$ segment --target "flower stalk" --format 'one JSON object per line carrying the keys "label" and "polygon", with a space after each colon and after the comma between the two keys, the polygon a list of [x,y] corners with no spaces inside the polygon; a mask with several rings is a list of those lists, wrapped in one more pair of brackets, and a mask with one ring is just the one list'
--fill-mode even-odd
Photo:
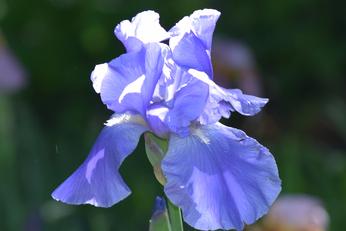
{"label": "flower stalk", "polygon": [[183,225],[180,208],[179,208],[172,203],[170,201],[168,198],[160,197],[156,197],[153,214],[149,222],[149,231],[183,231]]}
{"label": "flower stalk", "polygon": [[169,199],[167,199],[168,209],[170,221],[171,226],[171,230],[174,231],[183,231],[183,225],[181,213],[181,209],[173,204]]}
{"label": "flower stalk", "polygon": [[153,167],[154,175],[161,185],[165,185],[166,181],[166,180],[161,168],[161,162],[164,157],[166,152],[167,152],[168,146],[168,141],[160,138],[157,136],[151,133],[147,132],[144,136],[145,140],[145,148],[147,156],[150,162]]}
{"label": "flower stalk", "polygon": [[[161,200],[156,198],[155,210],[151,221],[150,227],[150,231],[183,231],[183,224],[182,219],[181,212],[180,208],[176,206],[167,198],[166,202],[163,198]],[[161,162],[164,157],[166,152],[168,148],[168,144],[167,140],[162,139],[155,135],[151,133],[145,133],[145,143],[146,153],[149,160],[152,165],[155,176],[159,183],[164,186],[166,180],[161,168]],[[155,213],[162,210],[160,218],[155,219]],[[158,223],[162,225],[153,228],[153,223]],[[165,209],[162,209],[162,203],[165,203]],[[168,207],[168,215],[169,219],[166,218],[167,209]],[[169,224],[162,224],[165,222]]]}

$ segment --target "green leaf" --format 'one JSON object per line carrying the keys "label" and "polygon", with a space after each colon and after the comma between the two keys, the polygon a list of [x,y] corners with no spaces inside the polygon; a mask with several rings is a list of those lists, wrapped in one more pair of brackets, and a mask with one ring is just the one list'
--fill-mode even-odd
{"label": "green leaf", "polygon": [[168,210],[170,220],[171,228],[172,231],[183,231],[183,224],[182,219],[181,212],[180,208],[176,206],[167,198]]}
{"label": "green leaf", "polygon": [[172,231],[168,213],[165,199],[161,197],[157,197],[155,201],[154,211],[152,217],[151,216],[149,227],[149,231]]}

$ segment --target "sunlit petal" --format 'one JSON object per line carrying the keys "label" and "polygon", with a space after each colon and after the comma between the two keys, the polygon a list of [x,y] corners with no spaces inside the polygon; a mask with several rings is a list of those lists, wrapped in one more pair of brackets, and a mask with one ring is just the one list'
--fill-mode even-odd
{"label": "sunlit petal", "polygon": [[142,44],[153,42],[159,42],[169,38],[170,36],[168,32],[163,28],[161,26],[159,22],[159,14],[153,11],[145,11],[138,14],[133,18],[131,22],[129,20],[125,20],[116,26],[114,32],[118,39],[123,43],[126,48],[128,52],[139,50]]}
{"label": "sunlit petal", "polygon": [[213,125],[197,127],[190,136],[184,138],[174,135],[170,138],[168,151],[162,163],[162,169],[167,179],[165,190],[166,194],[173,203],[182,208],[184,220],[194,228],[203,230],[232,229],[242,230],[245,224],[252,223],[265,214],[277,196],[281,188],[278,172],[274,158],[267,149],[238,129],[227,127],[219,123]]}
{"label": "sunlit petal", "polygon": [[124,182],[118,171],[121,164],[126,157],[133,152],[136,147],[142,133],[147,130],[141,117],[124,114],[118,115],[109,120],[105,127],[101,132],[92,149],[89,155],[82,165],[64,182],[52,193],[52,197],[57,200],[70,204],[90,204],[99,207],[109,207],[123,199],[130,194],[130,190]]}

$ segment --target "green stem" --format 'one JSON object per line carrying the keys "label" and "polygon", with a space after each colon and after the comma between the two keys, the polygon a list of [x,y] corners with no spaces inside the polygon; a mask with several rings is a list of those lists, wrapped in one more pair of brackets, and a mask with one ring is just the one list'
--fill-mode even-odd
{"label": "green stem", "polygon": [[[158,181],[164,186],[166,184],[166,180],[161,168],[161,162],[166,154],[168,147],[168,140],[160,138],[151,133],[145,133],[144,138],[145,136],[145,144],[147,156],[149,160],[153,167],[155,176]],[[150,231],[183,231],[183,225],[181,213],[180,209],[170,202],[172,201],[167,198],[166,206],[165,211],[160,211],[158,212],[160,216],[156,215],[152,217],[150,225]],[[168,218],[167,215],[167,208],[168,210]]]}
{"label": "green stem", "polygon": [[181,213],[180,208],[179,208],[176,206],[167,198],[168,210],[170,221],[172,231],[183,231],[183,225]]}

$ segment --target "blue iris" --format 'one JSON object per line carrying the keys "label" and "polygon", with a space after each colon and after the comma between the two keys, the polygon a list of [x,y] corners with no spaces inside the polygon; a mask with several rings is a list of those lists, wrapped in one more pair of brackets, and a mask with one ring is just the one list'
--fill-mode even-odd
{"label": "blue iris", "polygon": [[[225,126],[218,122],[223,117],[228,118],[233,111],[248,116],[256,114],[267,103],[267,99],[244,94],[239,89],[224,89],[213,82],[213,73],[210,55],[213,31],[220,14],[217,10],[206,9],[197,11],[181,20],[168,32],[160,26],[158,13],[147,11],[138,14],[130,21],[122,21],[115,29],[115,36],[125,45],[126,53],[108,63],[97,65],[91,75],[94,90],[101,95],[102,102],[115,113],[105,125],[85,162],[64,182],[52,194],[54,199],[70,204],[90,204],[101,207],[110,207],[129,195],[130,191],[118,171],[123,160],[134,151],[142,134],[148,131],[168,141],[168,149],[161,163],[161,169],[166,181],[164,188],[166,195],[174,204],[182,209],[183,217],[188,224],[199,230],[232,229],[242,230],[245,224],[252,223],[265,214],[282,189],[275,161],[269,150],[240,130]],[[169,40],[168,45],[162,41]]]}

